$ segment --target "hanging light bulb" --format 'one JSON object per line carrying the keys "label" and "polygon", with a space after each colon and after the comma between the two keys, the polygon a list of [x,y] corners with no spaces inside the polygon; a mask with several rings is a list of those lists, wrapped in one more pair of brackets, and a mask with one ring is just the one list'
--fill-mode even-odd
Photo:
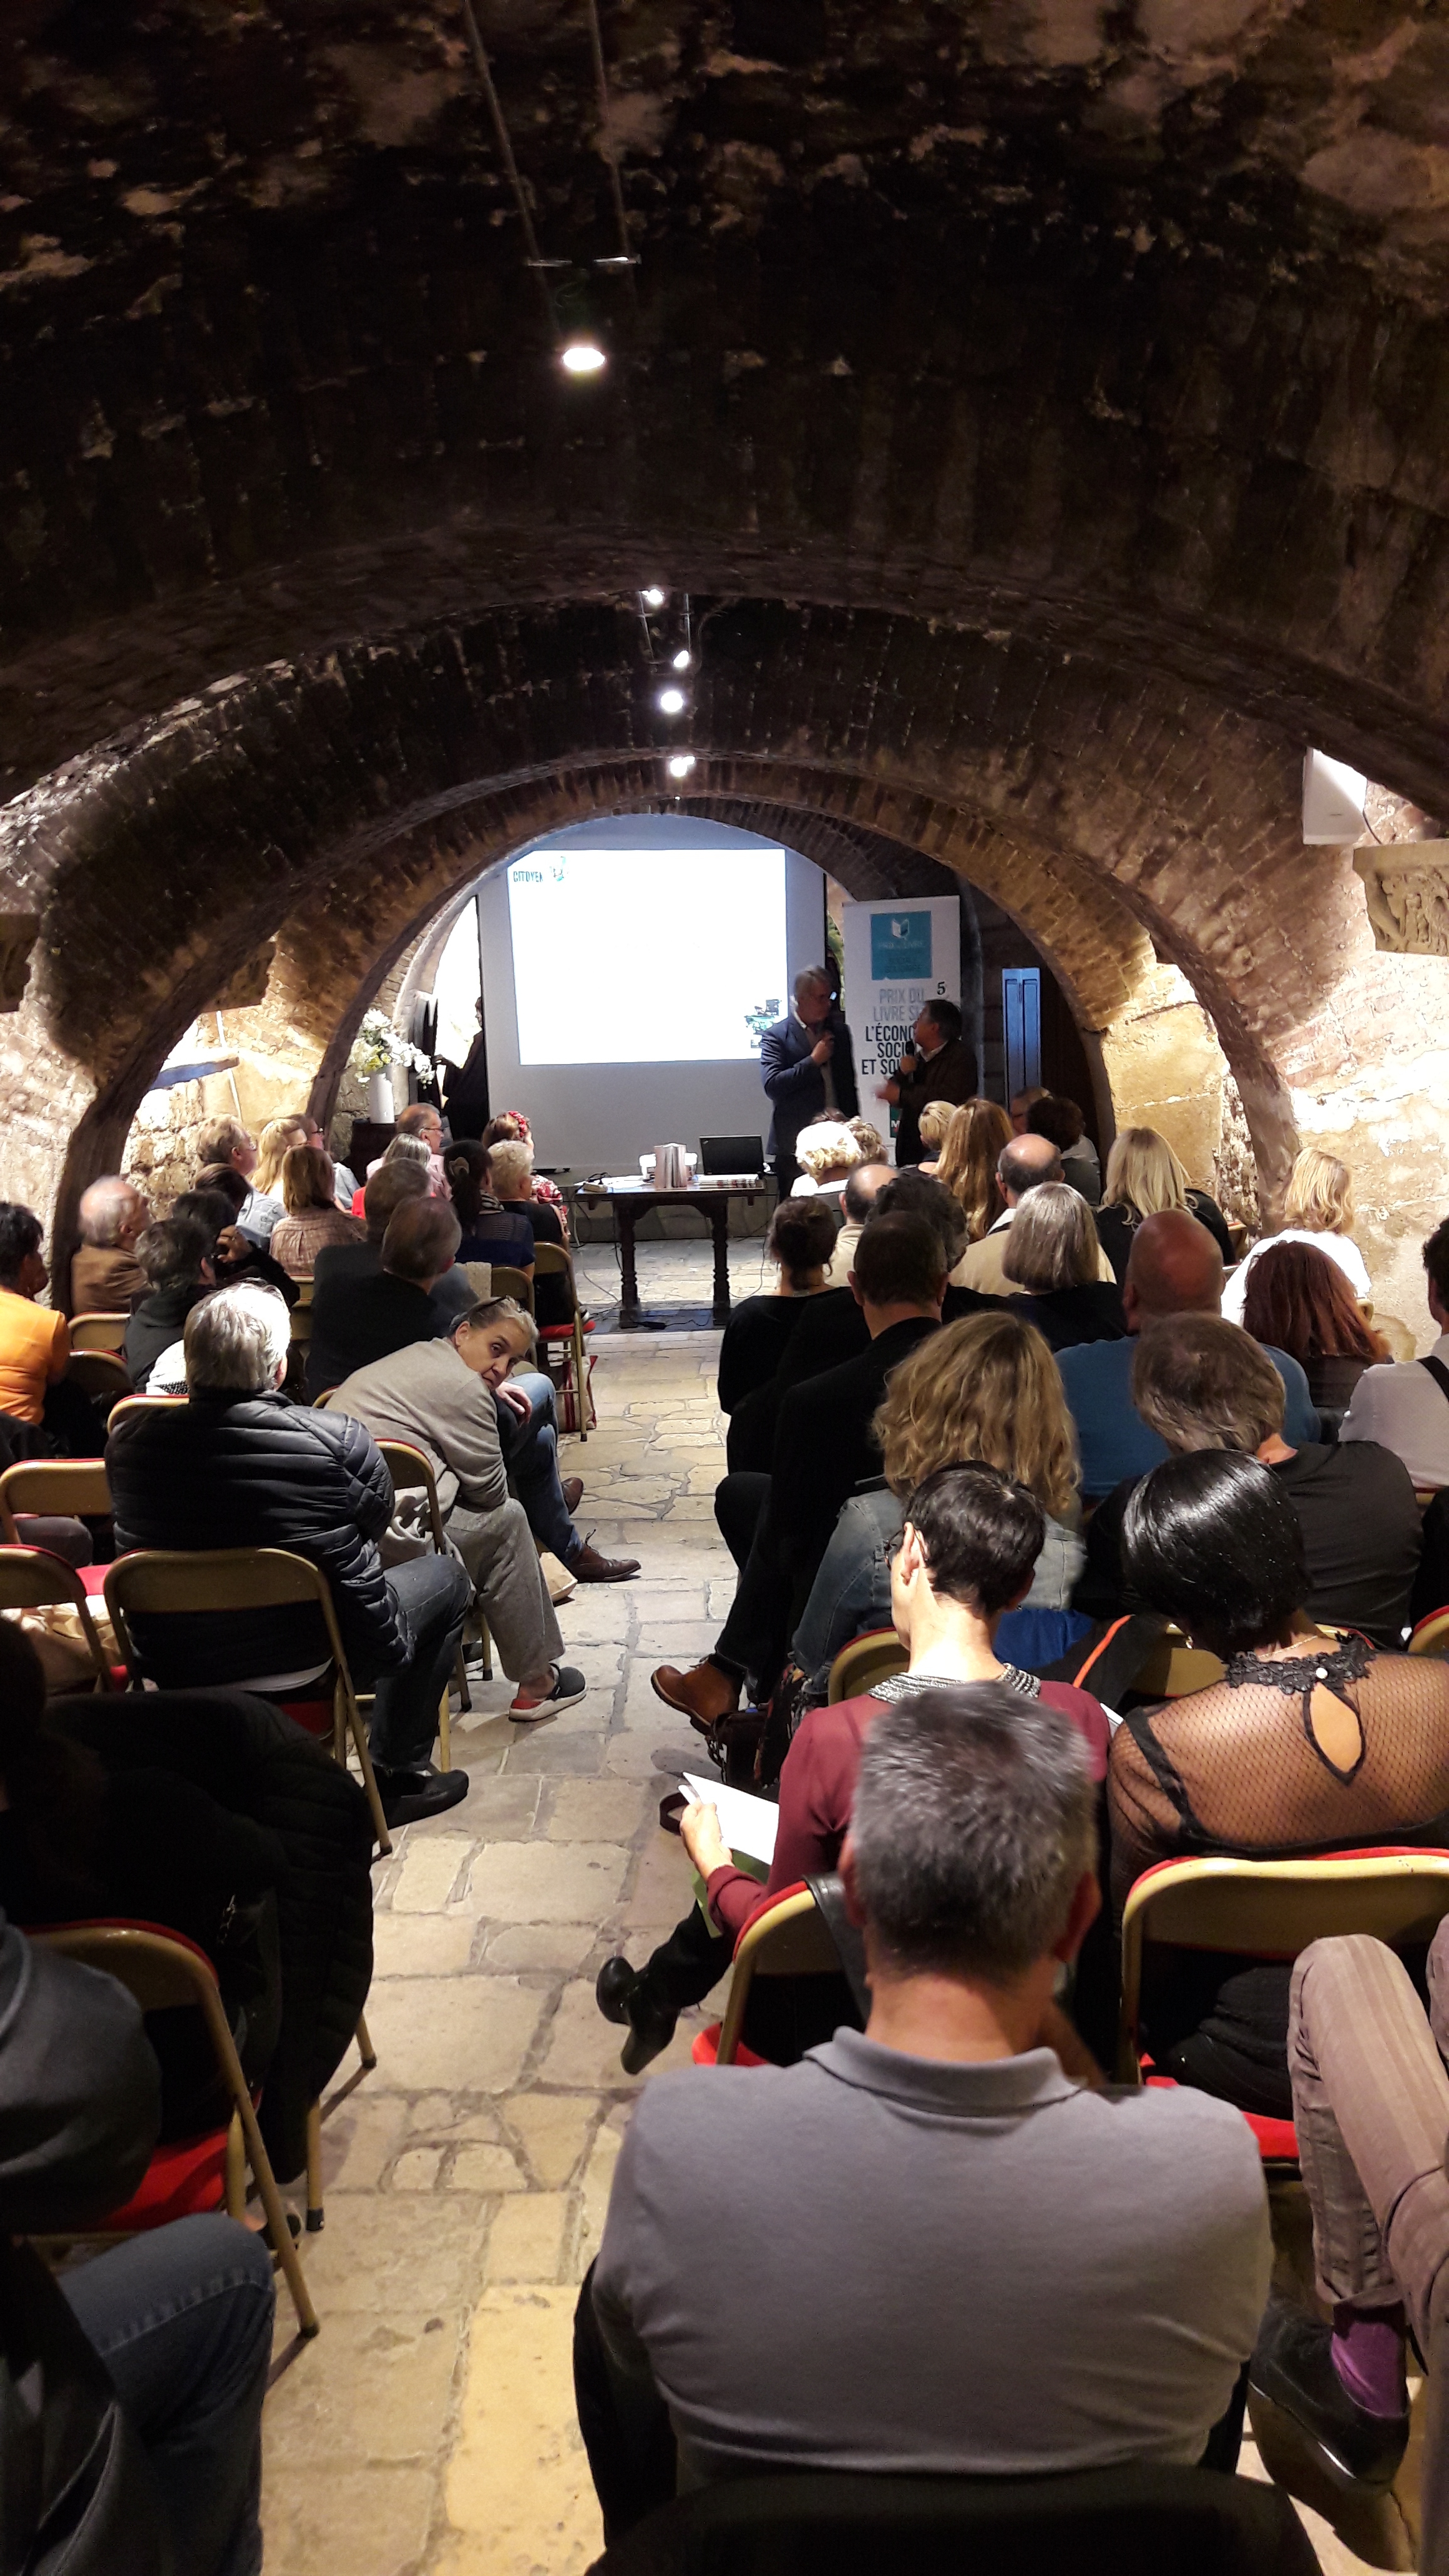
{"label": "hanging light bulb", "polygon": [[692,668],[693,660],[692,653],[686,648],[682,648],[672,656],[672,666],[676,671],[685,672]]}
{"label": "hanging light bulb", "polygon": [[656,585],[651,585],[643,589],[640,594],[643,604],[647,609],[656,610],[664,606],[667,594],[664,589]]}
{"label": "hanging light bulb", "polygon": [[691,773],[696,765],[696,757],[691,754],[681,754],[670,757],[667,766],[669,776],[678,779],[686,777]]}
{"label": "hanging light bulb", "polygon": [[595,374],[605,368],[607,361],[606,353],[594,341],[580,340],[568,343],[560,352],[560,363],[570,375],[583,376]]}
{"label": "hanging light bulb", "polygon": [[680,689],[668,686],[659,693],[656,702],[661,712],[667,715],[676,715],[682,712],[686,704],[685,693]]}

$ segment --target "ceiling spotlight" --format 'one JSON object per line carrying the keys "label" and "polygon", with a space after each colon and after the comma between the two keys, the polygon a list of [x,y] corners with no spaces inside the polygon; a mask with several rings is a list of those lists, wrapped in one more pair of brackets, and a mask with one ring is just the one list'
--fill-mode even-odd
{"label": "ceiling spotlight", "polygon": [[672,755],[667,764],[668,774],[674,778],[684,778],[692,772],[696,764],[695,756],[691,754]]}
{"label": "ceiling spotlight", "polygon": [[666,594],[664,589],[658,586],[649,586],[642,590],[640,596],[645,607],[652,610],[660,608],[665,604]]}
{"label": "ceiling spotlight", "polygon": [[692,666],[692,655],[687,648],[682,648],[672,656],[672,667],[677,671],[681,672],[688,671]]}
{"label": "ceiling spotlight", "polygon": [[686,704],[685,693],[678,688],[668,687],[659,692],[656,703],[661,711],[667,715],[676,715],[682,712]]}
{"label": "ceiling spotlight", "polygon": [[595,342],[583,340],[569,343],[560,351],[560,363],[570,375],[582,376],[596,374],[608,364],[606,354]]}

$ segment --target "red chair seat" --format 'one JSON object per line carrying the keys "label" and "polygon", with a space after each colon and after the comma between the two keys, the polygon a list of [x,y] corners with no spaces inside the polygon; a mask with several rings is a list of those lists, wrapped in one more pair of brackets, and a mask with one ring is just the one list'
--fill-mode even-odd
{"label": "red chair seat", "polygon": [[[543,1341],[571,1341],[573,1336],[573,1324],[559,1324],[557,1325],[536,1327],[538,1338]],[[583,1322],[582,1331],[587,1335],[595,1330],[594,1320],[590,1318]]]}
{"label": "red chair seat", "polygon": [[104,1565],[87,1565],[76,1569],[83,1589],[88,1598],[93,1599],[103,1596],[104,1579],[108,1568]]}
{"label": "red chair seat", "polygon": [[[1245,2112],[1240,2113],[1254,2135],[1262,2161],[1299,2163],[1299,2151],[1295,2124],[1288,2120]],[[1144,2085],[1149,2089],[1179,2089],[1175,2079],[1165,2078],[1149,2072],[1150,2060],[1143,2059]]]}
{"label": "red chair seat", "polygon": [[330,1692],[326,1699],[284,1699],[273,1703],[283,1714],[294,1721],[310,1735],[320,1740],[330,1740],[334,1724],[334,1707]]}
{"label": "red chair seat", "polygon": [[100,2222],[103,2229],[128,2232],[153,2229],[189,2215],[214,2211],[224,2206],[227,2131],[223,2129],[192,2139],[161,2144],[156,2150],[140,2186],[131,2199]]}
{"label": "red chair seat", "polygon": [[[692,2044],[691,2055],[695,2065],[712,2066],[717,2065],[717,2051],[723,2023],[717,2022],[698,2032]],[[755,2053],[741,2043],[737,2049],[734,2063],[743,2066],[758,2067],[768,2065],[773,2062]]]}

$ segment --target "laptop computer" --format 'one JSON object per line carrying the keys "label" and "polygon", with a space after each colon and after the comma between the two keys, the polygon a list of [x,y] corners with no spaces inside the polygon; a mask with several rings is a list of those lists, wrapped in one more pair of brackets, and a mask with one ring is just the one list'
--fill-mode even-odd
{"label": "laptop computer", "polygon": [[701,1136],[698,1167],[703,1176],[759,1175],[764,1167],[763,1145],[759,1136]]}

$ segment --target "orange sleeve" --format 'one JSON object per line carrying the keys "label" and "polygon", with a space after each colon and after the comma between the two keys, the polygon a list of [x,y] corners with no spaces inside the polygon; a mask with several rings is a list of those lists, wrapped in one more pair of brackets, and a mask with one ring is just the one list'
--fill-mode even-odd
{"label": "orange sleeve", "polygon": [[55,1318],[56,1329],[53,1337],[47,1371],[48,1382],[54,1382],[63,1376],[69,1364],[71,1354],[68,1320],[63,1314]]}

